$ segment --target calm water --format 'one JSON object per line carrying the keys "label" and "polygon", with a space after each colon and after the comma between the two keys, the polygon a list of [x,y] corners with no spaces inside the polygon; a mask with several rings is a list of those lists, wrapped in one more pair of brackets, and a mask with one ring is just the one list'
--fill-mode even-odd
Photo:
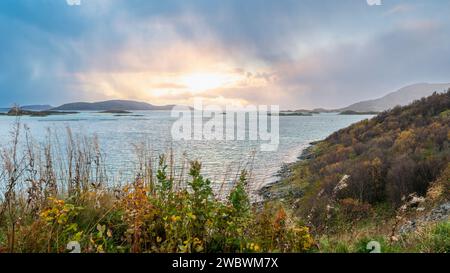
{"label": "calm water", "polygon": [[[272,182],[276,179],[274,175],[282,164],[294,161],[309,142],[322,139],[337,130],[363,119],[369,118],[372,116],[342,116],[335,114],[319,114],[311,116],[302,116],[280,117],[280,144],[278,150],[273,152],[261,152],[259,141],[172,141],[170,132],[172,124],[176,119],[170,117],[170,111],[133,112],[141,116],[115,116],[111,114],[105,114],[86,112],[74,115],[41,117],[21,117],[21,122],[29,127],[36,142],[44,142],[49,128],[63,140],[66,136],[66,128],[70,127],[74,133],[86,136],[97,136],[108,167],[108,173],[111,181],[130,180],[137,164],[137,158],[133,145],[145,142],[150,146],[151,154],[155,156],[168,151],[172,145],[175,155],[175,162],[182,162],[182,157],[190,160],[197,159],[202,162],[204,175],[212,179],[216,186],[232,181],[239,169],[244,168],[253,170],[250,184],[252,189],[256,190],[264,184]],[[9,137],[9,133],[15,118],[0,115],[0,145],[5,145]]]}

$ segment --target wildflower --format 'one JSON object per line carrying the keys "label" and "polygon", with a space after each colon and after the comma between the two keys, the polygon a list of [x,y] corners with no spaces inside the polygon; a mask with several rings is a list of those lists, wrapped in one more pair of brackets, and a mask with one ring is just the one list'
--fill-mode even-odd
{"label": "wildflower", "polygon": [[255,252],[259,252],[261,249],[259,245],[257,244],[255,244],[254,249]]}
{"label": "wildflower", "polygon": [[195,216],[192,212],[188,212],[190,213],[187,213],[187,216],[193,220],[196,220],[197,216],[196,218],[196,214]]}

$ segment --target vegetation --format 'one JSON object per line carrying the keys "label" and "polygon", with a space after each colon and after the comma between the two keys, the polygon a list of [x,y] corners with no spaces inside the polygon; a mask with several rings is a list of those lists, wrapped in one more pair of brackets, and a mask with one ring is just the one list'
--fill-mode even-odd
{"label": "vegetation", "polygon": [[195,161],[189,162],[188,177],[184,177],[184,169],[175,171],[172,155],[162,155],[155,161],[142,146],[136,146],[138,164],[135,179],[124,185],[113,185],[108,182],[101,150],[96,138],[75,137],[68,128],[66,140],[53,146],[50,131],[47,143],[36,144],[27,128],[17,123],[11,132],[11,143],[1,150],[0,185],[0,252],[67,252],[68,243],[76,241],[84,252],[366,252],[369,241],[378,241],[383,252],[448,252],[450,232],[448,216],[450,193],[450,90],[443,94],[436,94],[404,107],[398,107],[338,131],[309,149],[305,159],[289,167],[293,174],[266,190],[265,195],[273,198],[261,204],[252,204],[247,189],[247,173],[242,171],[225,198],[218,197],[211,187],[211,181],[201,175],[201,164]]}
{"label": "vegetation", "polygon": [[[11,144],[2,150],[0,176],[2,193],[0,201],[0,252],[68,252],[74,241],[79,244],[82,252],[130,252],[135,253],[152,252],[311,252],[314,244],[308,228],[293,219],[283,207],[275,205],[260,207],[251,204],[247,191],[247,174],[244,170],[225,200],[216,197],[211,187],[211,181],[201,176],[201,163],[194,161],[190,163],[189,178],[177,180],[169,157],[161,155],[154,170],[151,158],[144,154],[141,158],[135,180],[125,186],[107,187],[102,154],[95,137],[78,139],[69,130],[64,153],[59,153],[49,142],[35,146],[27,129],[22,137],[23,130],[18,122],[11,133]],[[19,143],[25,143],[24,148]]]}
{"label": "vegetation", "polygon": [[[388,251],[448,251],[448,216],[444,215],[443,223],[435,229],[433,221],[425,222],[422,230],[418,230],[407,239],[398,235],[400,226],[427,213],[436,205],[448,202],[450,198],[450,90],[442,94],[435,94],[404,107],[397,107],[389,111],[384,112],[369,120],[365,120],[336,132],[312,147],[307,160],[296,163],[291,169],[292,175],[270,189],[272,196],[281,196],[286,205],[290,205],[297,216],[306,220],[322,247],[321,251],[358,251],[358,240],[367,241],[367,237],[376,238],[385,243]],[[413,208],[405,212],[409,199],[420,200]],[[436,245],[431,241],[441,237]]]}

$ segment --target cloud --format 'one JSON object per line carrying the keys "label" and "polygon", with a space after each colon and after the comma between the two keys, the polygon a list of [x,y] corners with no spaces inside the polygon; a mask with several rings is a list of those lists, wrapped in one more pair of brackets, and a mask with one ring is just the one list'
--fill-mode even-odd
{"label": "cloud", "polygon": [[403,13],[413,11],[415,8],[415,6],[410,4],[405,3],[407,4],[399,4],[394,6],[384,13],[386,15],[395,15],[399,13]]}
{"label": "cloud", "polygon": [[[83,1],[81,6],[67,6],[64,0],[47,1],[5,0],[0,2],[0,106],[14,103],[62,103],[74,100],[94,100],[116,98],[128,98],[144,100],[157,104],[192,101],[193,96],[201,96],[212,101],[247,103],[281,104],[283,108],[324,107],[338,107],[363,99],[377,97],[409,83],[428,81],[448,81],[449,68],[450,21],[448,17],[450,1],[405,1],[387,2],[382,6],[368,6],[366,1],[304,0],[270,1],[266,0],[228,1],[213,1],[99,0]],[[217,87],[215,83],[199,85],[194,83],[195,75],[208,75],[224,85]],[[209,90],[191,90],[196,86],[212,86]],[[184,81],[191,76],[191,87]]]}
{"label": "cloud", "polygon": [[[407,84],[425,81],[440,82],[448,81],[450,66],[450,38],[444,33],[450,29],[442,27],[437,28],[399,28],[372,38],[360,44],[343,44],[337,45],[331,49],[320,49],[304,58],[288,63],[280,63],[277,69],[284,86],[298,87],[290,97],[293,101],[297,97],[308,97],[312,102],[321,101],[322,106],[333,107],[345,105],[351,97],[354,101],[378,97],[387,92]],[[295,101],[301,105],[300,100]]]}

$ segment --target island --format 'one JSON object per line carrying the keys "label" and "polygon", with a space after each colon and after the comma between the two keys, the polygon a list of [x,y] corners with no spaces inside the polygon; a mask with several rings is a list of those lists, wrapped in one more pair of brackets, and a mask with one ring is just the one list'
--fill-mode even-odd
{"label": "island", "polygon": [[49,110],[41,111],[37,111],[25,110],[21,108],[17,107],[13,107],[6,113],[0,113],[0,115],[5,116],[26,116],[39,117],[43,117],[51,115],[63,115],[74,114],[78,114],[78,112],[58,111]]}
{"label": "island", "polygon": [[314,115],[312,113],[296,112],[291,112],[287,111],[289,112],[280,112],[277,114],[270,113],[268,114],[269,116],[273,115],[284,116],[310,116]]}
{"label": "island", "polygon": [[373,111],[360,112],[351,110],[345,110],[347,111],[340,112],[339,115],[375,115],[379,114],[379,112]]}
{"label": "island", "polygon": [[64,104],[58,107],[51,109],[58,111],[108,111],[112,109],[114,110],[135,111],[165,110],[172,110],[175,105],[161,105],[161,106],[149,104],[150,103],[136,101],[126,100],[108,100],[110,101],[90,102],[77,102]]}
{"label": "island", "polygon": [[104,110],[106,111],[101,111],[97,113],[110,114],[131,114],[132,112],[124,110]]}

